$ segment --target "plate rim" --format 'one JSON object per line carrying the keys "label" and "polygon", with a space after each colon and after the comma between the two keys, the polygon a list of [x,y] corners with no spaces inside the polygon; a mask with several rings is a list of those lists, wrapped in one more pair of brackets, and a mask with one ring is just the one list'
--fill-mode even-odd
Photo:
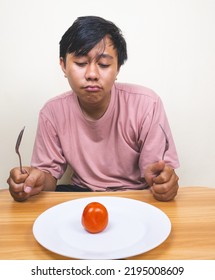
{"label": "plate rim", "polygon": [[[172,229],[172,225],[170,219],[166,213],[158,207],[146,202],[141,201],[137,199],[129,198],[125,197],[111,196],[102,195],[100,196],[93,196],[80,198],[76,198],[62,202],[50,207],[39,214],[35,220],[34,220],[32,228],[33,235],[35,239],[41,246],[47,250],[59,255],[69,258],[76,259],[89,259],[87,260],[93,259],[91,260],[98,259],[120,259],[132,257],[141,254],[143,254],[157,247],[163,243],[168,238],[170,234]],[[75,256],[73,253],[69,254],[61,252],[60,251],[53,248],[51,250],[50,246],[45,245],[43,241],[42,242],[35,233],[35,229],[40,221],[41,218],[46,215],[50,212],[65,205],[68,205],[74,203],[78,203],[79,201],[88,203],[92,201],[97,201],[102,203],[103,202],[99,200],[120,200],[125,202],[128,201],[137,205],[144,205],[152,209],[161,215],[165,220],[166,225],[168,225],[168,229],[166,229],[165,237],[164,237],[156,244],[150,248],[146,250],[141,250],[135,253],[122,255],[118,257],[93,257],[91,253],[91,257],[88,253],[88,256],[83,258],[79,256]]]}

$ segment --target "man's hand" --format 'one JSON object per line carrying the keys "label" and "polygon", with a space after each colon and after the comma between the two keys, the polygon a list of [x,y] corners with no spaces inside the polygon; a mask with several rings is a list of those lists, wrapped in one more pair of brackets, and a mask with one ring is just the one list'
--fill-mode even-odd
{"label": "man's hand", "polygon": [[173,199],[177,194],[178,188],[179,188],[178,181],[179,179],[174,170],[170,167],[166,165],[165,166],[165,161],[160,161],[155,163],[151,164],[146,168],[144,176],[146,181],[150,187],[152,193],[157,200],[164,201],[168,201]]}
{"label": "man's hand", "polygon": [[50,190],[54,190],[56,185],[56,180],[48,173],[46,173],[36,168],[27,167],[23,167],[26,171],[25,175],[20,172],[20,168],[15,168],[10,171],[10,176],[7,181],[11,195],[16,201],[25,201],[31,196],[38,194],[43,190],[44,190],[46,183],[50,182]]}

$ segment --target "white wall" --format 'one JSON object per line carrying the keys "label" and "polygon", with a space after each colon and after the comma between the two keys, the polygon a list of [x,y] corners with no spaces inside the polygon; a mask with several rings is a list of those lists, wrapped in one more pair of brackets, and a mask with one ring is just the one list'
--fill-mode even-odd
{"label": "white wall", "polygon": [[15,141],[21,128],[25,125],[26,129],[21,146],[21,151],[24,164],[28,165],[30,161],[39,110],[46,100],[70,88],[60,69],[58,62],[58,44],[61,37],[66,30],[79,15],[98,15],[115,22],[122,30],[127,40],[129,60],[121,70],[118,81],[143,84],[155,90],[162,98],[169,118],[180,158],[181,167],[178,171],[181,186],[198,185],[215,187],[214,169],[215,165],[215,59],[215,0],[146,0],[118,1],[84,0],[80,1],[64,0],[0,0],[0,108],[0,129],[1,133],[0,156],[0,188],[8,188],[6,181],[11,168],[18,165],[18,158],[14,150]]}

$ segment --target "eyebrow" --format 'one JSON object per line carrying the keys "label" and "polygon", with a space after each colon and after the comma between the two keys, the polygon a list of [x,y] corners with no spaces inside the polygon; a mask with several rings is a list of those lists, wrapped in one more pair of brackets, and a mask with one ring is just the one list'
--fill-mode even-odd
{"label": "eyebrow", "polygon": [[[96,59],[97,61],[102,58],[105,58],[113,60],[114,58],[114,57],[110,55],[105,53],[101,53],[101,54],[96,55]],[[87,54],[85,55],[75,55],[76,57],[80,57],[85,56],[86,57],[89,55]]]}
{"label": "eyebrow", "polygon": [[114,59],[113,56],[112,56],[108,54],[102,53],[97,55],[97,59],[95,60],[98,60],[102,58],[113,59]]}

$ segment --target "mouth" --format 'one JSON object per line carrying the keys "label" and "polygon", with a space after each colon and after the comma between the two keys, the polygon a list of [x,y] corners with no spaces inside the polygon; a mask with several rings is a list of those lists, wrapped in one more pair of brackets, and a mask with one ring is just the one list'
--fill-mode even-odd
{"label": "mouth", "polygon": [[92,86],[89,85],[89,86],[84,87],[85,91],[90,92],[97,92],[101,90],[101,87],[96,85]]}

